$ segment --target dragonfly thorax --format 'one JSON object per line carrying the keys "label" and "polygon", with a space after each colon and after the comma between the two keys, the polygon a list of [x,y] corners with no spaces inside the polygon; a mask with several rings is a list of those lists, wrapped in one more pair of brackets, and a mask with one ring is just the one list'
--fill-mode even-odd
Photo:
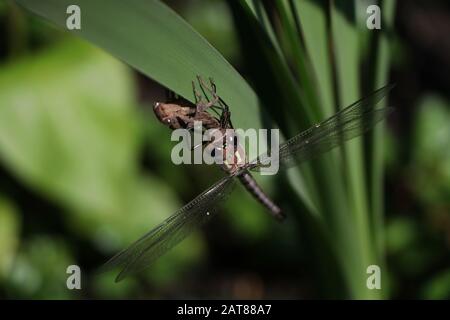
{"label": "dragonfly thorax", "polygon": [[234,129],[214,129],[208,131],[211,138],[210,143],[206,147],[210,153],[211,156],[217,159],[220,159],[222,163],[221,167],[226,171],[232,174],[236,172],[239,168],[243,167],[246,163],[246,155],[245,150],[240,143],[238,135],[235,133]]}

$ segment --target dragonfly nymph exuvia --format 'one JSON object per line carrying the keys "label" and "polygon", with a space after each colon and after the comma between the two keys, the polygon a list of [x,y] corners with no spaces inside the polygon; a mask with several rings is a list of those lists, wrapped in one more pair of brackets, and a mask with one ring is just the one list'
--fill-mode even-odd
{"label": "dragonfly nymph exuvia", "polygon": [[[212,218],[217,211],[218,206],[230,193],[238,180],[245,186],[247,190],[277,218],[282,219],[281,209],[263,192],[251,175],[250,171],[257,172],[266,161],[261,156],[251,161],[238,161],[231,166],[225,164],[223,168],[228,174],[218,181],[153,229],[139,239],[124,250],[118,253],[102,266],[102,272],[117,268],[122,268],[116,279],[117,282],[129,275],[145,269],[161,256],[181,241],[193,231]],[[341,110],[329,118],[315,125],[291,138],[280,145],[278,162],[281,170],[311,159],[329,151],[346,141],[361,135],[390,114],[393,109],[388,107],[376,108],[377,103],[392,89],[393,85],[388,85],[377,90],[368,96]],[[197,78],[201,88],[211,92],[212,98],[205,101],[200,93],[194,88],[196,103],[191,103],[183,99],[171,99],[163,103],[156,103],[154,107],[155,114],[162,123],[173,129],[183,128],[191,129],[194,120],[200,120],[207,129],[223,130],[232,128],[229,109],[225,102],[216,94],[216,87],[211,80],[210,86],[205,85],[201,78]],[[223,141],[214,141],[215,147],[226,149],[226,143],[234,143],[235,139],[225,136]],[[217,112],[219,116],[215,117],[210,114],[209,109]],[[238,147],[236,152],[244,152]],[[239,157],[245,160],[245,154]]]}

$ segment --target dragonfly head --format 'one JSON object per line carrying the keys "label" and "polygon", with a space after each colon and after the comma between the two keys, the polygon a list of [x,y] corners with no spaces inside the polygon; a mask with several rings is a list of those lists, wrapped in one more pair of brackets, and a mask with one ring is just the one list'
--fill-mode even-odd
{"label": "dragonfly head", "polygon": [[186,117],[191,111],[189,107],[186,107],[178,104],[172,103],[168,103],[156,102],[153,107],[154,112],[159,121],[170,128],[175,129],[183,128],[187,125],[184,123],[182,123],[182,119]]}

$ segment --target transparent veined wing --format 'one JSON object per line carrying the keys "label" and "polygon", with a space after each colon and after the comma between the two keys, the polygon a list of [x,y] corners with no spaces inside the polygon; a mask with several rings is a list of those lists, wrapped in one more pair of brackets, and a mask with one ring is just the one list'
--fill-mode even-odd
{"label": "transparent veined wing", "polygon": [[229,194],[235,184],[235,179],[232,177],[224,177],[190,202],[181,208],[159,225],[143,236],[124,250],[120,252],[113,257],[102,266],[99,271],[104,272],[120,267],[123,269],[116,278],[116,283],[128,275],[145,269],[161,256],[181,241],[194,230],[209,220],[217,211],[217,207]]}
{"label": "transparent veined wing", "polygon": [[[343,109],[324,121],[315,125],[286,141],[280,146],[278,158],[280,169],[288,168],[315,157],[328,151],[340,145],[345,141],[349,140],[363,134],[389,115],[393,110],[393,108],[382,108],[376,109],[376,104],[392,89],[394,85],[388,85],[376,91],[370,95],[362,99]],[[258,171],[268,160],[267,155],[258,158],[250,167],[253,170]]]}

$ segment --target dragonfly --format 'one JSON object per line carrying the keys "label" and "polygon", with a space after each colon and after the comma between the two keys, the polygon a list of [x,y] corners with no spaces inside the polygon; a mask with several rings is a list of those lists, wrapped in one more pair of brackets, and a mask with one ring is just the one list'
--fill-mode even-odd
{"label": "dragonfly", "polygon": [[[159,258],[216,215],[220,204],[227,199],[240,177],[251,171],[259,172],[266,161],[262,155],[253,160],[235,164],[235,168],[226,175],[170,216],[160,224],[126,248],[115,255],[100,268],[101,273],[118,268],[122,268],[114,281],[119,282],[129,275],[137,273],[147,268]],[[278,160],[280,166],[280,170],[290,168],[306,161],[310,160],[339,146],[344,142],[362,135],[388,116],[394,109],[390,107],[376,107],[377,103],[387,95],[394,85],[390,84],[378,89],[366,97],[355,102],[323,121],[318,123],[280,144]],[[165,121],[167,125],[189,127],[192,118],[204,117],[203,112],[209,108],[214,108],[214,103],[223,102],[222,98],[214,97],[209,103],[202,102],[196,105],[194,112],[191,105],[182,105],[183,110],[172,106],[179,114],[186,117],[178,117],[177,121],[184,118],[183,123],[173,124],[174,118],[161,117],[160,121]],[[219,124],[218,130],[223,126],[230,126],[229,114],[216,119]],[[220,120],[229,122],[220,124]],[[160,104],[155,104],[156,109]],[[216,127],[217,123],[211,125]]]}
{"label": "dragonfly", "polygon": [[[231,120],[231,114],[228,105],[218,96],[215,83],[211,77],[209,80],[210,84],[208,86],[201,77],[197,75],[197,80],[204,95],[197,89],[194,81],[192,81],[192,85],[196,103],[192,103],[182,98],[172,96],[170,91],[167,99],[168,103],[157,102],[154,106],[154,111],[157,118],[165,125],[172,129],[194,129],[194,121],[200,121],[204,130],[213,129],[211,135],[217,136],[217,140],[210,143],[213,148],[209,150],[219,153],[215,157],[222,155],[223,164],[221,167],[226,173],[232,173],[247,163],[245,151],[239,141],[238,135],[234,134],[234,130],[226,130],[229,129],[234,129]],[[258,184],[250,172],[247,170],[236,177],[241,183],[257,201],[267,208],[269,213],[278,220],[283,220],[285,216],[279,206],[276,205]],[[213,109],[219,117],[216,117],[205,111],[210,108]],[[208,91],[212,98],[209,100],[205,92]]]}

